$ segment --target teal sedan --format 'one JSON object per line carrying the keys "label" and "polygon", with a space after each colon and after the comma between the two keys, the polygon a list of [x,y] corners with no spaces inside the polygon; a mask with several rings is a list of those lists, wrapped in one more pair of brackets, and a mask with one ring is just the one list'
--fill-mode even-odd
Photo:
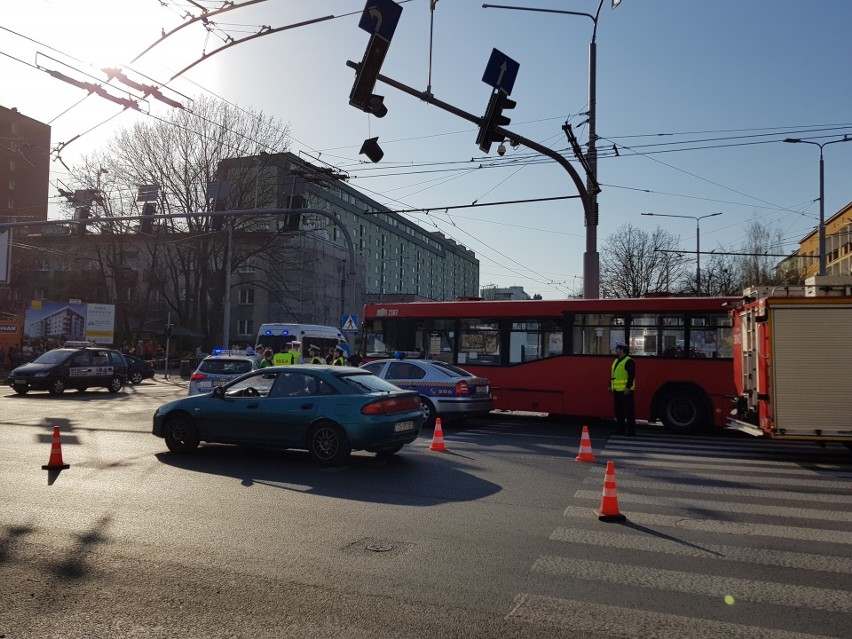
{"label": "teal sedan", "polygon": [[201,442],[262,445],[283,448],[306,449],[318,463],[333,465],[345,463],[352,450],[365,450],[381,456],[394,454],[417,438],[424,421],[417,392],[403,390],[359,368],[318,365],[294,365],[259,369],[243,375],[209,393],[191,396],[167,403],[158,408],[153,417],[153,434],[164,439],[169,450],[178,454],[194,451]]}

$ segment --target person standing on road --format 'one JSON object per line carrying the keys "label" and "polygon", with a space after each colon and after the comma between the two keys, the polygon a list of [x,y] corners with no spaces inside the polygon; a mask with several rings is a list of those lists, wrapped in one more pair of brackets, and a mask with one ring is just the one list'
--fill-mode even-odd
{"label": "person standing on road", "polygon": [[311,345],[308,350],[311,357],[310,363],[316,365],[322,364],[326,364],[326,362],[320,355],[320,350],[319,346],[315,345]]}
{"label": "person standing on road", "polygon": [[286,353],[287,359],[284,363],[284,365],[289,365],[302,364],[303,360],[301,350],[302,342],[297,340],[290,341],[290,350]]}
{"label": "person standing on road", "polygon": [[346,360],[344,354],[343,348],[341,346],[337,346],[334,350],[332,365],[337,366],[346,366]]}
{"label": "person standing on road", "polygon": [[623,435],[636,436],[634,396],[635,384],[635,362],[629,357],[627,345],[618,342],[615,346],[616,359],[612,363],[611,371],[610,388],[613,395],[615,415],[618,427],[618,432]]}
{"label": "person standing on road", "polygon": [[274,365],[274,355],[272,349],[268,348],[263,352],[263,358],[260,363],[260,368],[272,366]]}

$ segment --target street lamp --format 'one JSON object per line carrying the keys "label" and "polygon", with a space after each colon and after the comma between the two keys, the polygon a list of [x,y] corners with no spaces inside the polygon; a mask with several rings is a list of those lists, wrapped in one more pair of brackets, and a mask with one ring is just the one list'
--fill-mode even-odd
{"label": "street lamp", "polygon": [[782,141],[786,143],[803,143],[818,146],[820,150],[820,159],[819,170],[820,174],[819,195],[820,208],[819,213],[818,236],[818,259],[819,257],[818,275],[826,275],[826,269],[825,224],[824,221],[824,165],[823,148],[828,145],[836,143],[852,141],[848,135],[844,135],[842,139],[839,139],[821,143],[797,138],[787,138]]}
{"label": "street lamp", "polygon": [[[605,0],[600,0],[594,14],[582,12],[501,5],[483,4],[483,8],[495,8],[581,16],[590,18],[593,23],[593,32],[589,47],[588,125],[588,139],[586,160],[588,165],[587,188],[590,205],[590,214],[586,219],[586,250],[584,254],[584,298],[598,298],[600,294],[600,265],[597,247],[598,205],[597,158],[596,145],[596,35],[599,15]],[[616,9],[620,1],[612,3],[612,8]]]}
{"label": "street lamp", "polygon": [[696,284],[697,294],[701,295],[700,253],[700,220],[707,218],[717,216],[722,214],[722,212],[715,212],[715,213],[698,216],[681,215],[671,214],[643,213],[640,215],[649,216],[668,217],[675,218],[694,219],[696,222]]}

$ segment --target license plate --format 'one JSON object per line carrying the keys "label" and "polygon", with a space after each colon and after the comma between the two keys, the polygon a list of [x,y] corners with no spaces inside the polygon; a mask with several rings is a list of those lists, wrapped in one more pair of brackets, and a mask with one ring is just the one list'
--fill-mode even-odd
{"label": "license plate", "polygon": [[207,392],[211,390],[212,390],[212,384],[199,384],[197,389],[201,392]]}
{"label": "license plate", "polygon": [[226,383],[227,380],[217,380],[219,381],[214,381],[212,384],[213,387],[217,387],[222,386]]}
{"label": "license plate", "polygon": [[14,380],[14,382],[15,385],[26,385],[27,383],[27,381],[22,379],[18,379]]}
{"label": "license plate", "polygon": [[394,432],[403,432],[409,430],[413,430],[415,426],[414,421],[408,420],[409,421],[398,422],[394,424]]}

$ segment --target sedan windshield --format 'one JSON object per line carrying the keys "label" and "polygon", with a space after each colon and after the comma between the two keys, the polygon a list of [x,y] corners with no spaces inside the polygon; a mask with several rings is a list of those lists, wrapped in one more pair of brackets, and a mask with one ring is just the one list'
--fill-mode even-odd
{"label": "sedan windshield", "polygon": [[343,382],[355,388],[357,392],[363,393],[376,392],[385,392],[400,391],[398,387],[385,381],[369,372],[360,372],[340,376],[339,379]]}
{"label": "sedan windshield", "polygon": [[62,363],[68,358],[71,353],[70,351],[55,350],[53,351],[49,351],[43,354],[34,360],[33,363],[40,364],[46,364],[53,365]]}

